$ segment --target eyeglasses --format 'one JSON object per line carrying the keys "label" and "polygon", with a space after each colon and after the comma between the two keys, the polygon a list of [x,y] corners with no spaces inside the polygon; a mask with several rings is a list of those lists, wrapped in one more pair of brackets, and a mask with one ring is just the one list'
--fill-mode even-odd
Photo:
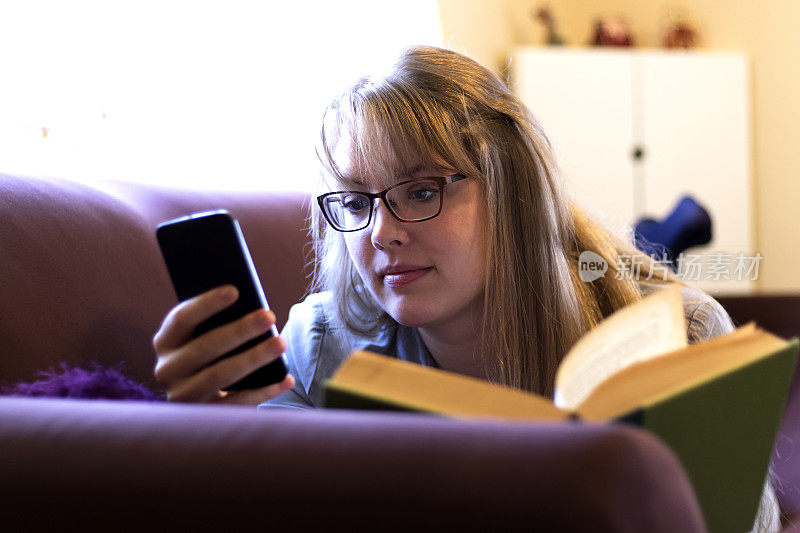
{"label": "eyeglasses", "polygon": [[371,193],[355,191],[339,191],[327,193],[316,198],[325,218],[334,230],[344,232],[351,232],[363,229],[370,224],[376,199],[382,199],[389,212],[399,221],[408,223],[429,220],[439,215],[442,209],[444,185],[468,178],[460,174],[455,174],[445,177],[431,177],[417,178],[401,182],[378,193]]}

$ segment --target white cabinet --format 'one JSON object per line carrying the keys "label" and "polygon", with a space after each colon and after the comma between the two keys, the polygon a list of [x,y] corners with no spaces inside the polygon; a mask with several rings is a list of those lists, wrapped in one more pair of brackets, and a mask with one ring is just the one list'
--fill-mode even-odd
{"label": "white cabinet", "polygon": [[[708,209],[712,219],[713,240],[708,245],[687,250],[704,265],[688,279],[709,292],[750,292],[754,265],[751,194],[749,73],[745,56],[735,53],[648,51],[601,49],[519,48],[512,57],[511,88],[529,106],[548,134],[564,170],[575,201],[619,234],[625,233],[642,215],[660,219],[667,215],[683,195],[689,194]],[[750,274],[736,268],[751,267]]]}

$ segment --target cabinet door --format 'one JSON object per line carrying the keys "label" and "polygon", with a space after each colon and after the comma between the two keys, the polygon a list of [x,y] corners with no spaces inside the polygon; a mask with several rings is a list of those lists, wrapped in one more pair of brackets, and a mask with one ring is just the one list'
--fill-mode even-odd
{"label": "cabinet door", "polygon": [[[662,52],[637,53],[634,60],[634,102],[641,101],[641,112],[635,120],[641,129],[645,154],[642,163],[643,182],[641,186],[644,213],[654,218],[660,218],[668,213],[683,194],[690,194],[710,212],[713,226],[713,239],[709,246],[687,250],[687,254],[701,254],[706,267],[700,275],[698,286],[712,292],[740,292],[752,288],[751,281],[736,281],[737,256],[751,257],[753,253],[750,193],[749,103],[746,60],[742,55],[717,53],[690,54]],[[718,265],[715,275],[709,261]],[[724,280],[726,273],[735,279]]]}
{"label": "cabinet door", "polygon": [[523,49],[518,50],[512,59],[512,89],[532,111],[549,137],[566,175],[568,187],[577,203],[619,234],[623,234],[635,218],[633,168],[630,154],[633,143],[632,133],[631,80],[631,55],[606,51],[577,51],[562,49]]}

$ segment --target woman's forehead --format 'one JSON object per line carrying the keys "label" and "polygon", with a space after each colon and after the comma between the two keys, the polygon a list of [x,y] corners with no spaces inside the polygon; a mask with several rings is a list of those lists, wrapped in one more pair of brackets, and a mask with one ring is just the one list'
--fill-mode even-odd
{"label": "woman's forehead", "polygon": [[380,154],[367,154],[350,139],[345,136],[332,152],[338,175],[334,176],[336,180],[344,185],[360,185],[384,188],[392,185],[399,181],[431,173],[436,174],[448,165],[423,162],[421,157],[407,157],[401,161],[394,150],[387,148],[385,152]]}

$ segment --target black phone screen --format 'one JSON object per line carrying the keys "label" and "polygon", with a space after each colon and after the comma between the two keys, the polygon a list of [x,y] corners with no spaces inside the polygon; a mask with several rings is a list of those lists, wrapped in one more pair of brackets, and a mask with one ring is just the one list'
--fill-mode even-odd
{"label": "black phone screen", "polygon": [[[157,239],[179,301],[183,301],[223,285],[232,284],[239,290],[239,298],[235,303],[202,323],[194,330],[194,337],[231,322],[257,309],[269,307],[238,223],[227,211],[220,210],[195,214],[162,223],[157,228]],[[287,372],[283,358],[279,358],[225,389],[236,390],[257,388],[282,381]],[[277,334],[274,325],[271,331],[250,340],[214,361],[240,353]]]}

